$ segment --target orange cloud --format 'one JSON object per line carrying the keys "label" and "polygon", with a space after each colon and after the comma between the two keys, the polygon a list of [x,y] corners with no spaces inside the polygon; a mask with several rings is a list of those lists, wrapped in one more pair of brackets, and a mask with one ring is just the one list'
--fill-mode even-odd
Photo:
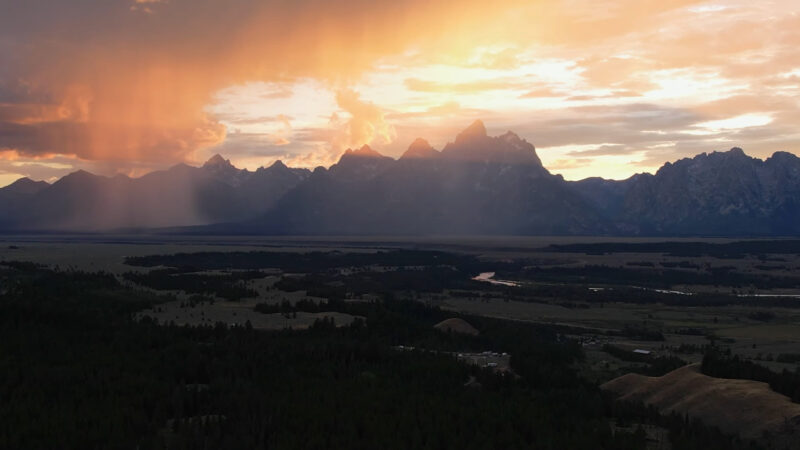
{"label": "orange cloud", "polygon": [[395,128],[387,122],[381,109],[373,103],[362,101],[357,93],[347,88],[338,92],[336,96],[337,105],[350,115],[350,119],[342,119],[335,115],[331,118],[331,124],[333,128],[338,128],[340,132],[333,144],[341,149],[345,146],[350,147],[359,147],[365,144],[390,144],[396,136]]}
{"label": "orange cloud", "polygon": [[[345,147],[371,143],[397,153],[415,137],[425,135],[441,142],[480,114],[489,125],[516,130],[538,145],[603,144],[610,134],[633,149],[638,144],[705,148],[723,135],[709,136],[706,142],[680,135],[694,123],[762,112],[775,120],[761,129],[738,134],[736,138],[757,137],[756,132],[780,134],[772,141],[789,148],[799,143],[790,128],[797,115],[797,81],[790,76],[800,58],[800,8],[790,0],[766,0],[756,5],[739,0],[725,1],[725,8],[711,8],[701,0],[564,0],[546,1],[412,0],[288,1],[268,0],[148,0],[60,2],[30,0],[4,4],[0,25],[0,148],[14,148],[21,159],[55,155],[75,155],[75,165],[129,172],[200,159],[211,146],[236,151],[235,129],[227,130],[221,118],[206,111],[220,89],[261,80],[277,87],[265,97],[291,97],[289,86],[301,79],[312,79],[334,93],[339,112],[317,111],[322,124],[285,123],[279,132],[247,142],[247,156],[254,160],[258,145],[267,145],[264,156],[284,155],[309,164],[335,159],[330,156]],[[558,60],[566,70],[537,78],[536,62]],[[375,72],[391,80],[370,92],[363,87]],[[598,110],[572,110],[575,102],[590,102]],[[276,117],[288,111],[264,110],[262,116]],[[661,131],[659,142],[645,131]],[[638,114],[667,114],[654,120]],[[720,83],[709,87],[704,84],[709,77]],[[461,70],[470,70],[470,77],[460,78]]]}
{"label": "orange cloud", "polygon": [[[196,151],[223,142],[225,129],[203,110],[215,92],[229,85],[254,80],[278,80],[309,76],[344,84],[385,54],[404,51],[408,45],[448,34],[447,23],[472,24],[479,16],[479,2],[462,3],[417,1],[287,2],[184,0],[163,1],[139,0],[130,3],[135,7],[158,8],[157,14],[138,15],[104,0],[89,0],[78,5],[51,4],[36,0],[9,6],[0,20],[0,37],[14,44],[8,49],[14,61],[0,75],[3,80],[24,79],[27,86],[21,100],[0,105],[0,145],[14,145],[22,154],[74,153],[85,159],[162,163],[193,159]],[[348,126],[351,140],[388,139],[391,131],[369,108],[344,93],[341,101],[355,112]]]}
{"label": "orange cloud", "polygon": [[13,161],[18,160],[20,156],[18,151],[11,149],[3,149],[5,150],[0,150],[0,160]]}

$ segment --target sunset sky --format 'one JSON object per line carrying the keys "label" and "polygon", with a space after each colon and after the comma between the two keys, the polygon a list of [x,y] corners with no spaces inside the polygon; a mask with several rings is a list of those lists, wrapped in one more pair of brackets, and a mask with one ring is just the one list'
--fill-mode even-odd
{"label": "sunset sky", "polygon": [[0,0],[0,186],[23,176],[50,181],[77,169],[134,176],[182,162],[198,164],[219,152],[238,166],[253,169],[280,159],[292,166],[312,167],[334,163],[345,148],[368,144],[385,155],[398,157],[416,137],[425,137],[438,149],[476,118],[483,119],[491,135],[512,130],[535,145],[546,168],[571,180],[593,175],[620,179],[693,154],[740,146],[750,155],[764,158],[779,150],[800,153],[800,3],[796,0],[757,1],[623,0],[504,1],[298,0]]}

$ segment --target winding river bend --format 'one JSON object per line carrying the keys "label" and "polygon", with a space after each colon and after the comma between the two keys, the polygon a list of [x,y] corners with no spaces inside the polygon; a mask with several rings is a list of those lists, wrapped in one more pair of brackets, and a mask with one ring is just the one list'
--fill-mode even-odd
{"label": "winding river bend", "polygon": [[497,280],[493,278],[495,276],[495,272],[482,272],[477,276],[473,277],[472,280],[491,283],[495,285],[510,286],[515,287],[520,285],[519,283],[511,281],[505,280]]}
{"label": "winding river bend", "polygon": [[[500,280],[494,279],[496,272],[483,272],[471,279],[496,285],[515,287],[521,286],[521,283],[508,280]],[[744,298],[770,298],[779,297],[800,299],[800,294],[780,293],[738,293],[733,295]],[[665,294],[694,296],[698,293],[685,291],[659,289],[630,285],[625,287],[650,291]],[[614,288],[598,287],[588,287],[590,291],[612,290]]]}

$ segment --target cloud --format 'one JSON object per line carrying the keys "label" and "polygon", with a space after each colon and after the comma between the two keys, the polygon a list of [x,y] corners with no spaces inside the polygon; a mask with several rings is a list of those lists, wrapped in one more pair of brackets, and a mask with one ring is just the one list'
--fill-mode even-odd
{"label": "cloud", "polygon": [[578,157],[605,156],[612,155],[626,154],[630,152],[630,148],[622,144],[605,144],[588,149],[572,151],[568,152],[569,156]]}
{"label": "cloud", "polygon": [[415,78],[410,78],[405,80],[405,85],[409,90],[423,92],[437,92],[466,93],[478,91],[503,90],[513,89],[520,86],[521,82],[519,79],[504,79],[484,80],[469,82],[442,82],[423,80]]}
{"label": "cloud", "polygon": [[[74,167],[131,173],[185,161],[196,162],[219,149],[252,163],[277,157],[310,164],[331,160],[341,148],[369,143],[396,157],[415,137],[424,136],[440,147],[470,120],[481,117],[491,129],[513,129],[542,149],[580,145],[596,154],[560,158],[572,164],[602,160],[637,167],[734,143],[763,156],[774,147],[795,152],[800,144],[796,129],[800,106],[800,5],[790,0],[730,0],[721,4],[698,0],[563,0],[545,1],[352,0],[343,2],[258,0],[86,0],[71,2],[0,0],[0,149],[13,149],[22,161],[70,157]],[[750,115],[769,116],[773,121],[757,126],[707,129],[696,125]],[[259,83],[263,85],[251,95],[224,97],[219,93]],[[609,142],[620,147],[600,149]]]}
{"label": "cloud", "polygon": [[541,87],[529,91],[519,96],[519,98],[536,98],[559,97],[564,97],[564,94],[562,94],[549,87]]}
{"label": "cloud", "polygon": [[[132,1],[126,6],[104,0],[87,0],[77,3],[33,0],[26,2],[3,1],[0,30],[0,94],[5,100],[0,110],[3,132],[0,136],[0,146],[17,148],[27,156],[55,153],[73,153],[86,160],[115,160],[122,166],[128,160],[162,164],[195,159],[198,151],[221,143],[225,135],[224,125],[204,110],[218,90],[249,81],[290,81],[305,77],[345,84],[383,55],[405,51],[407,46],[448,32],[434,25],[446,17],[458,25],[475,23],[480,2],[465,2],[463,11],[445,1],[415,1],[403,2],[358,0],[349,2],[232,0],[226,3],[210,0]],[[373,131],[377,140],[390,137],[390,127],[375,121],[370,112],[343,95],[342,101],[358,112],[349,127],[352,139],[360,140]],[[137,10],[147,8],[156,14],[132,14],[130,6]],[[273,96],[287,96],[287,91],[275,91]]]}
{"label": "cloud", "polygon": [[154,6],[161,3],[167,3],[169,0],[134,0],[133,4],[129,7],[131,11],[137,11],[142,12],[148,14],[154,14],[155,12]]}
{"label": "cloud", "polygon": [[358,147],[365,144],[376,145],[390,144],[396,136],[395,128],[386,121],[384,113],[379,107],[372,103],[361,100],[357,92],[349,89],[343,89],[337,93],[336,100],[339,107],[346,112],[349,118],[344,118],[336,114],[332,115],[330,121],[331,127],[340,131],[334,141],[334,146]]}

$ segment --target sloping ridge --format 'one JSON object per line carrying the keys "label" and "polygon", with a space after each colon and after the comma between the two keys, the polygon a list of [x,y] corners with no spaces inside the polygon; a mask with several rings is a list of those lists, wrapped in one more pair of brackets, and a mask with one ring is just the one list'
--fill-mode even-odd
{"label": "sloping ridge", "polygon": [[767,383],[748,380],[714,378],[702,374],[697,363],[677,369],[660,377],[650,377],[630,373],[601,385],[601,389],[616,394],[619,400],[641,402],[654,406],[663,414],[677,413],[716,427],[725,433],[734,434],[746,439],[760,439],[765,431],[774,434],[797,433],[800,428],[800,404],[792,403],[789,398],[771,390]]}
{"label": "sloping ridge", "polygon": [[479,331],[470,324],[464,320],[459,318],[449,318],[435,325],[434,328],[444,332],[452,332],[476,336],[479,335]]}

